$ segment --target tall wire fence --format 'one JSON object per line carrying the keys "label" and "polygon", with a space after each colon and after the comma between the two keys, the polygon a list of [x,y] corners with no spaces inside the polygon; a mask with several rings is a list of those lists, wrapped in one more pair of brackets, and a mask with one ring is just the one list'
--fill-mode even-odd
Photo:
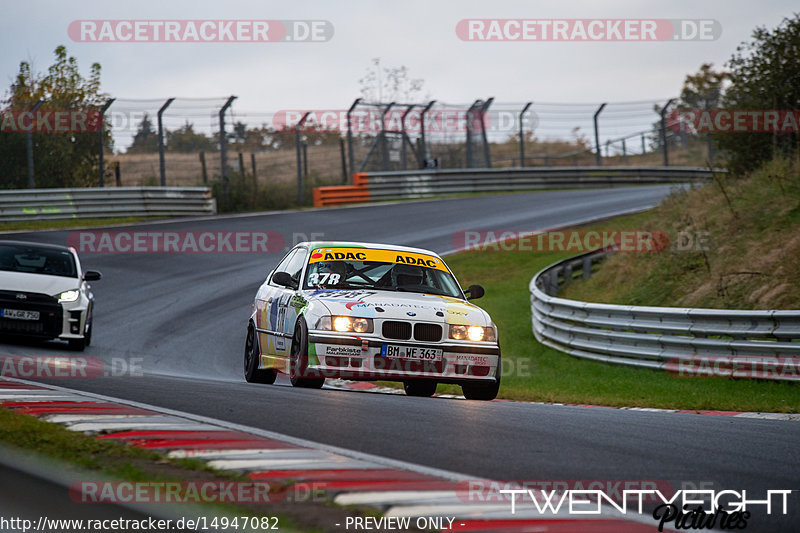
{"label": "tall wire fence", "polygon": [[541,166],[701,164],[714,158],[713,147],[708,139],[689,135],[669,122],[668,111],[674,108],[674,99],[659,98],[650,100],[605,103],[499,102],[490,97],[459,103],[436,100],[420,102],[368,102],[358,99],[338,109],[252,110],[239,107],[233,95],[206,98],[110,99],[105,112],[105,128],[111,131],[113,146],[106,144],[97,181],[104,186],[173,185],[211,185],[227,196],[237,186],[240,194],[298,204],[310,203],[310,189],[314,186],[349,183],[356,172],[427,169]]}

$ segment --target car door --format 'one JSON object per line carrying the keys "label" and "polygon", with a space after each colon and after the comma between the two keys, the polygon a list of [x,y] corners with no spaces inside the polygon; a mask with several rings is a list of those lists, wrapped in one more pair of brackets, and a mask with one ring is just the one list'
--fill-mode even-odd
{"label": "car door", "polygon": [[278,331],[276,327],[279,323],[279,304],[283,288],[273,282],[272,277],[275,272],[285,271],[293,257],[297,254],[297,249],[293,249],[280,261],[278,265],[270,274],[260,288],[256,300],[256,323],[261,350],[262,358],[265,367],[282,368],[283,364],[277,359],[279,346],[285,349],[286,342],[282,336],[277,335]]}
{"label": "car door", "polygon": [[278,318],[276,322],[276,350],[279,355],[289,357],[292,339],[297,318],[298,308],[292,305],[293,297],[300,291],[303,272],[307,262],[308,250],[304,247],[298,247],[295,254],[289,259],[284,271],[290,275],[295,284],[295,288],[281,288],[280,294],[278,298]]}

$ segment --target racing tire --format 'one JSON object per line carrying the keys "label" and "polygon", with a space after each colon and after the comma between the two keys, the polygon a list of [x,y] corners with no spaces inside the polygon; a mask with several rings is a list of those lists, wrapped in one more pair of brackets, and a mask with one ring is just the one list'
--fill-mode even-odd
{"label": "racing tire", "polygon": [[420,397],[430,397],[435,394],[438,383],[434,380],[413,380],[404,382],[404,389],[407,396]]}
{"label": "racing tire", "polygon": [[461,385],[462,391],[466,399],[471,400],[490,401],[495,399],[499,391],[501,376],[501,361],[498,357],[498,362],[495,382],[491,383],[465,383]]}
{"label": "racing tire", "polygon": [[308,329],[304,319],[300,318],[297,322],[294,332],[290,352],[290,382],[294,387],[320,389],[323,385],[325,381],[325,377],[311,376],[311,372],[308,368]]}
{"label": "racing tire", "polygon": [[274,369],[258,369],[258,354],[256,354],[256,346],[255,329],[251,324],[248,329],[245,346],[244,357],[244,372],[246,381],[252,383],[273,384],[275,381],[277,374]]}

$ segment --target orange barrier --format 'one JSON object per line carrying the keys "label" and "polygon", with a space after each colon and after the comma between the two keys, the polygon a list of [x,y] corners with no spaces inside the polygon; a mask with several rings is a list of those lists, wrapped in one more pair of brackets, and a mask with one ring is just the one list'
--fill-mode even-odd
{"label": "orange barrier", "polygon": [[366,202],[370,201],[370,194],[367,186],[366,173],[355,173],[353,176],[353,185],[343,186],[332,186],[316,187],[313,189],[314,207],[342,205],[345,204]]}

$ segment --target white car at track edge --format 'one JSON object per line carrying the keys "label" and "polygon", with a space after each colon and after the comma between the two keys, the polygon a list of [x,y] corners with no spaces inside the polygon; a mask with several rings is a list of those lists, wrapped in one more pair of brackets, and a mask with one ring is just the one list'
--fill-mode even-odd
{"label": "white car at track edge", "polygon": [[295,387],[320,388],[327,378],[402,381],[406,394],[413,396],[433,396],[438,383],[459,384],[467,399],[490,400],[497,396],[500,382],[500,353],[496,327],[488,313],[468,301],[483,296],[484,289],[474,284],[464,292],[441,257],[428,250],[390,245],[348,242],[303,242],[291,249],[258,289],[248,324],[244,358],[245,376],[248,382],[273,383],[278,373],[286,373]]}

